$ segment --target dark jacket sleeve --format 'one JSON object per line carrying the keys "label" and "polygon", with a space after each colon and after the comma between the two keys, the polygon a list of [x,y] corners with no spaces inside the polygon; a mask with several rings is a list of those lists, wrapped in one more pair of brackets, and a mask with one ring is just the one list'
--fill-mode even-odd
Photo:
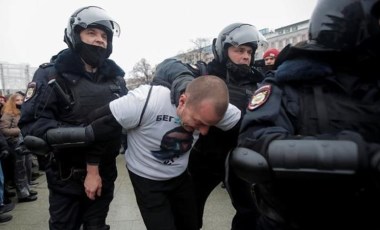
{"label": "dark jacket sleeve", "polygon": [[94,111],[93,114],[97,114],[93,117],[97,117],[90,122],[91,132],[92,137],[93,135],[93,139],[95,142],[104,141],[108,141],[113,139],[118,138],[119,135],[124,135],[118,132],[115,132],[115,130],[119,130],[122,128],[121,126],[116,120],[111,111],[109,107],[109,104],[106,105]]}
{"label": "dark jacket sleeve", "polygon": [[[90,146],[87,152],[86,156],[86,160],[88,164],[98,164],[104,156],[106,154],[116,145],[116,146],[120,147],[121,143],[121,137],[126,138],[126,134],[122,134],[122,128],[117,122],[113,116],[109,108],[109,103],[95,110],[88,118],[88,122],[91,124],[92,130],[95,139],[95,143]],[[118,85],[121,87],[120,96],[125,96],[128,92],[124,78],[118,76]]]}
{"label": "dark jacket sleeve", "polygon": [[172,104],[178,104],[178,100],[180,95],[184,92],[188,83],[196,77],[193,72],[189,69],[187,65],[183,63],[179,60],[171,58],[165,60],[157,66],[156,72],[152,82],[153,85],[162,85],[167,87],[171,89],[171,98]]}
{"label": "dark jacket sleeve", "polygon": [[[299,130],[303,127],[298,127],[302,114],[300,110],[300,96],[294,88],[285,86],[280,86],[269,80],[264,83],[262,87],[269,84],[271,87],[270,94],[266,101],[253,109],[247,109],[247,113],[243,118],[238,141],[238,146],[250,149],[259,154],[266,159],[271,169],[275,171],[276,164],[280,165],[281,176],[297,177],[299,175],[307,175],[310,171],[300,169],[313,167],[315,171],[319,170],[327,172],[326,165],[334,169],[339,169],[343,167],[347,170],[355,170],[368,169],[376,151],[370,150],[367,143],[360,134],[352,130],[342,128],[333,132],[327,130],[314,134],[306,134]],[[358,147],[353,150],[351,155],[346,152],[346,147],[352,144]],[[286,174],[284,169],[289,169],[293,173]],[[287,153],[297,153],[297,157],[295,161],[294,155]],[[330,170],[331,174],[339,174],[334,170]],[[297,174],[292,170],[297,168]],[[322,156],[335,156],[330,158]],[[334,162],[329,160],[334,158]],[[351,164],[346,164],[346,162],[351,162]]]}
{"label": "dark jacket sleeve", "polygon": [[269,96],[262,104],[253,109],[247,108],[245,116],[243,117],[240,129],[239,142],[239,146],[249,148],[258,152],[265,151],[271,140],[280,138],[284,138],[294,133],[293,120],[289,116],[289,114],[297,113],[297,111],[290,113],[286,112],[281,106],[286,99],[282,89],[273,82],[267,81],[262,84],[261,87],[268,85],[271,87]]}
{"label": "dark jacket sleeve", "polygon": [[18,126],[20,127],[21,131],[24,136],[29,135],[40,137],[43,137],[47,130],[52,128],[56,128],[59,126],[59,122],[56,120],[57,108],[56,104],[57,100],[56,95],[53,90],[48,84],[49,78],[49,72],[48,68],[52,68],[53,67],[42,68],[40,67],[34,75],[32,82],[29,83],[25,99],[23,105],[21,109],[21,117]]}

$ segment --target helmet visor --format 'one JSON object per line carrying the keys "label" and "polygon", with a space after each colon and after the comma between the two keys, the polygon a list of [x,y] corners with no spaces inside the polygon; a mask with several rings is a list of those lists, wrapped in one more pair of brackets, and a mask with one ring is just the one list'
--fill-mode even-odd
{"label": "helmet visor", "polygon": [[241,24],[243,25],[234,28],[230,31],[226,33],[225,33],[227,37],[226,38],[225,43],[228,43],[234,46],[237,46],[248,43],[258,43],[260,40],[260,34],[254,26],[247,24]]}
{"label": "helmet visor", "polygon": [[103,9],[96,7],[87,7],[89,8],[85,8],[72,18],[74,21],[72,25],[74,29],[76,27],[74,26],[79,26],[83,28],[86,28],[92,24],[104,26],[105,28],[110,30],[113,34],[113,36],[119,36],[121,31],[120,32],[120,27],[118,23],[117,23],[110,17],[107,14]]}
{"label": "helmet visor", "polygon": [[268,49],[269,45],[268,41],[267,40],[261,32],[258,32],[259,34],[258,46],[256,52],[263,53]]}

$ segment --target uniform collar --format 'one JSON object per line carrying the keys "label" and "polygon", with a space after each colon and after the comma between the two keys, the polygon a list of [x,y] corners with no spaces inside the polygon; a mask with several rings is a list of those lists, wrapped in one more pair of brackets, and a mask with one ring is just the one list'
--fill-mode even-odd
{"label": "uniform collar", "polygon": [[[79,76],[87,75],[87,72],[85,70],[84,64],[78,54],[70,49],[65,49],[60,52],[52,58],[55,67],[58,73],[65,75],[69,74],[70,75],[81,75]],[[98,69],[98,73],[103,75],[107,77],[124,76],[125,72],[113,61],[108,58]]]}

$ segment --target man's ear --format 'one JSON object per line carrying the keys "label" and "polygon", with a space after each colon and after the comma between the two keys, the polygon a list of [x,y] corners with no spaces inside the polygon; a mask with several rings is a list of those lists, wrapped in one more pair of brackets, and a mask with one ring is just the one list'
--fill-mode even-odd
{"label": "man's ear", "polygon": [[178,103],[178,107],[183,107],[186,102],[187,98],[187,95],[184,93],[182,93],[179,98]]}

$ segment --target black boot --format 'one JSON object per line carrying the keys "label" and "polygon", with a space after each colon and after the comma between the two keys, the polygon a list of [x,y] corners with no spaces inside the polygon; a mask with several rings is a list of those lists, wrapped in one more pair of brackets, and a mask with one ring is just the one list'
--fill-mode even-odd
{"label": "black boot", "polygon": [[12,215],[8,214],[0,214],[0,223],[2,223],[10,221],[13,217]]}

